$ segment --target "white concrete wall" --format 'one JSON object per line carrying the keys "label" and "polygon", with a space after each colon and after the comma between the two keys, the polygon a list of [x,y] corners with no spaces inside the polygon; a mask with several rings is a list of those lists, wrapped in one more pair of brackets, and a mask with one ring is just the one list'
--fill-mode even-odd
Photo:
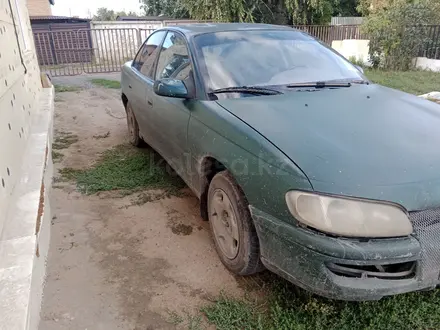
{"label": "white concrete wall", "polygon": [[0,0],[0,45],[5,46],[0,48],[0,142],[0,208],[0,330],[10,330],[37,329],[45,270],[46,257],[48,249],[50,224],[50,208],[47,197],[51,186],[51,134],[53,106],[53,88],[42,88],[41,80],[25,0],[11,0],[12,13],[7,0]]}
{"label": "white concrete wall", "polygon": [[418,57],[413,60],[413,63],[417,69],[428,70],[436,72],[440,72],[440,60],[430,59],[429,59],[425,57]]}
{"label": "white concrete wall", "polygon": [[[367,66],[370,64],[369,59],[369,40],[336,40],[332,42],[332,48],[339,52],[343,56],[348,59],[355,57],[358,61],[362,61]],[[436,72],[440,72],[440,60],[431,59],[424,57],[418,57],[413,59],[413,63],[415,68],[423,70],[428,70]]]}
{"label": "white concrete wall", "polygon": [[332,48],[337,51],[347,59],[356,58],[357,61],[360,61],[367,65],[369,62],[368,57],[369,59],[369,40],[356,40],[350,39],[348,40],[336,40],[332,42]]}

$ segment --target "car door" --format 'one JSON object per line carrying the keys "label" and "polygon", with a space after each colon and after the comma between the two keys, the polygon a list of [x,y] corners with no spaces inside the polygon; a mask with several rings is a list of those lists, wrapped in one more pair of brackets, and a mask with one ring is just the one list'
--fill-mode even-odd
{"label": "car door", "polygon": [[131,91],[130,95],[132,95],[130,101],[138,123],[141,136],[149,143],[151,143],[152,137],[150,127],[149,113],[151,110],[151,100],[149,100],[147,96],[151,94],[154,82],[153,73],[154,64],[160,49],[160,46],[166,34],[165,29],[151,34],[140,49],[133,62],[132,67],[133,76],[128,86]]}
{"label": "car door", "polygon": [[[190,116],[190,110],[194,100],[185,99],[160,96],[151,91],[149,97],[153,103],[151,115],[151,119],[154,124],[153,131],[155,143],[155,147],[168,162],[186,182],[186,176],[189,172],[190,157],[188,153],[187,142],[187,127]],[[185,37],[179,33],[174,31],[168,31],[164,41],[156,64],[155,77],[156,80],[167,78],[171,78],[183,80],[187,88],[194,90],[194,84],[192,71],[192,67]]]}

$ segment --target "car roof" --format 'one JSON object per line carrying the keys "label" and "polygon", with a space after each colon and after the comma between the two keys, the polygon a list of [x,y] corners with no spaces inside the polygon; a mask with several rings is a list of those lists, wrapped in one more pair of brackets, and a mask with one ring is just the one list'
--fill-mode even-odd
{"label": "car roof", "polygon": [[249,30],[295,30],[289,26],[273,25],[269,24],[247,23],[196,23],[185,25],[167,26],[166,29],[171,30],[177,30],[183,33],[188,36],[192,36],[200,34],[210,33],[217,32],[234,31]]}

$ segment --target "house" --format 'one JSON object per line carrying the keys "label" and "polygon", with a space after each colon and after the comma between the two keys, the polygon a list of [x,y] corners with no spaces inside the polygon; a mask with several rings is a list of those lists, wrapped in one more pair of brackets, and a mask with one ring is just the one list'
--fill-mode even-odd
{"label": "house", "polygon": [[39,315],[44,279],[46,258],[48,250],[51,219],[48,195],[51,188],[52,165],[51,152],[53,101],[53,90],[48,79],[40,75],[26,2],[26,0],[0,1],[0,44],[4,46],[0,50],[0,135],[2,139],[0,146],[0,328],[11,330],[38,330]]}
{"label": "house", "polygon": [[27,0],[27,4],[28,10],[30,16],[50,16],[52,15],[52,11],[51,6],[55,4],[54,1],[56,0]]}

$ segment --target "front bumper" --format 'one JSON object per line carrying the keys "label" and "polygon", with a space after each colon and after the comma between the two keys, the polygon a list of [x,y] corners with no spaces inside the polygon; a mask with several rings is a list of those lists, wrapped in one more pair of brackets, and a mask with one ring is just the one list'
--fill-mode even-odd
{"label": "front bumper", "polygon": [[[289,224],[251,206],[250,208],[259,237],[262,261],[268,269],[276,273],[304,289],[329,298],[344,300],[377,300],[385,296],[414,291],[434,288],[439,284],[440,262],[436,264],[436,256],[440,254],[440,248],[435,248],[427,242],[413,236],[401,238],[361,240],[332,237]],[[374,272],[366,272],[361,276],[356,276],[334,270],[334,265],[338,265],[339,269],[351,269],[355,270],[377,268],[382,270],[392,265],[404,265],[407,269],[396,276],[392,274],[388,276],[374,276]],[[424,236],[428,231],[430,239],[436,236],[440,242],[440,221],[432,234],[432,228],[423,228]],[[420,233],[421,228],[416,222],[414,226],[416,234]]]}

